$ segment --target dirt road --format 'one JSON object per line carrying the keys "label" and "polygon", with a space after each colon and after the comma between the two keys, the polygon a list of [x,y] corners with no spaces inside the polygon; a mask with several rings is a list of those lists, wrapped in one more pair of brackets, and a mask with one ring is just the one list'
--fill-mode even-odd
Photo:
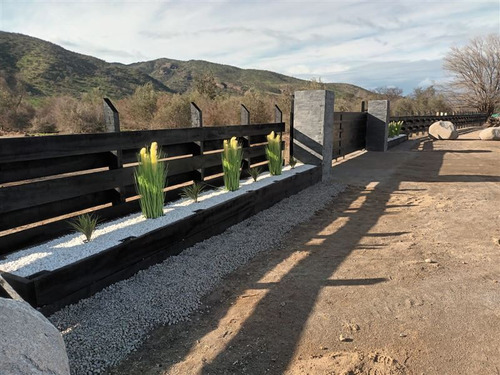
{"label": "dirt road", "polygon": [[349,189],[332,202],[312,220],[290,233],[280,248],[261,255],[227,279],[206,301],[207,307],[189,322],[156,330],[143,347],[111,372],[117,374],[415,374],[468,374],[473,375],[500,374],[500,142],[476,141],[477,131],[461,135],[459,141],[409,141],[386,153],[367,153],[334,166],[335,179],[351,185]]}

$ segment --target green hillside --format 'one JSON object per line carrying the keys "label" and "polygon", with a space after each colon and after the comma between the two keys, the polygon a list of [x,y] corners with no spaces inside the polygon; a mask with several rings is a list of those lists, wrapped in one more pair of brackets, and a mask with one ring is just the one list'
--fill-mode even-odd
{"label": "green hillside", "polygon": [[[66,94],[76,97],[94,88],[100,88],[105,94],[114,98],[119,98],[132,94],[137,86],[151,82],[158,91],[182,93],[192,90],[198,78],[208,74],[213,76],[221,91],[233,94],[242,94],[250,89],[268,93],[280,93],[284,91],[291,91],[310,87],[310,82],[265,70],[245,69],[198,60],[182,61],[165,58],[127,65],[116,63],[108,63],[99,59],[69,51],[55,44],[25,35],[0,31],[0,72],[9,82],[15,77],[26,85],[28,91],[35,96],[48,96]],[[326,83],[325,88],[335,91],[338,98],[352,99],[357,98],[366,98],[374,93],[357,86],[341,83]]]}
{"label": "green hillside", "polygon": [[166,86],[147,75],[139,71],[120,64],[111,64],[99,59],[69,51],[59,46],[36,38],[14,33],[0,32],[0,71],[8,80],[15,76],[26,84],[29,92],[37,96],[47,96],[65,94],[76,96],[93,88],[100,88],[108,95],[115,97],[120,97],[132,94],[137,86],[152,82],[156,89],[163,91],[170,91]]}
{"label": "green hillside", "polygon": [[[208,74],[212,75],[222,90],[234,93],[243,93],[249,89],[253,89],[264,92],[280,94],[283,89],[302,89],[309,86],[310,82],[270,71],[251,69],[243,69],[232,66],[220,64],[199,60],[184,61],[163,58],[155,60],[130,64],[129,66],[153,77],[175,91],[181,93],[191,90],[196,78]],[[327,83],[324,87],[334,91],[338,97],[365,97],[374,93],[357,86],[343,83]]]}

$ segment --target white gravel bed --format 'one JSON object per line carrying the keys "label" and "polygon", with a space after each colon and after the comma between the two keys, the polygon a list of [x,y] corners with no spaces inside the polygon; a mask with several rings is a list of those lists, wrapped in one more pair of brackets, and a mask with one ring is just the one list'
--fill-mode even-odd
{"label": "white gravel bed", "polygon": [[323,208],[340,192],[344,190],[344,185],[332,183],[319,183],[228,229],[223,233],[199,243],[181,253],[147,269],[139,272],[131,278],[112,285],[93,296],[58,311],[49,318],[62,333],[67,347],[72,374],[100,374],[107,368],[116,364],[137,348],[144,341],[151,330],[162,325],[169,325],[189,319],[189,315],[201,306],[201,298],[213,290],[223,277],[246,263],[257,254],[276,248],[286,233],[290,231],[297,225],[310,219],[314,213]]}
{"label": "white gravel bed", "polygon": [[19,251],[9,255],[4,259],[0,261],[0,270],[6,272],[25,277],[44,270],[51,271],[98,253],[119,244],[125,238],[131,236],[140,236],[148,232],[177,221],[193,214],[195,210],[209,208],[250,191],[254,190],[312,168],[312,165],[297,165],[293,170],[288,166],[283,168],[283,174],[279,176],[272,176],[268,173],[261,174],[255,183],[251,178],[241,181],[241,188],[234,192],[229,192],[223,189],[210,190],[201,194],[198,203],[194,203],[189,199],[181,199],[167,204],[164,208],[165,215],[156,219],[145,219],[140,212],[99,225],[96,229],[90,242],[84,243],[84,236],[77,233],[69,234],[39,245]]}

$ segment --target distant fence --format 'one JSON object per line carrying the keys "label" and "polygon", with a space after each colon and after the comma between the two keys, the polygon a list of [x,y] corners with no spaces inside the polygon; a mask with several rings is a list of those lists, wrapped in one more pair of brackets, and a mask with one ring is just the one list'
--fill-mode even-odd
{"label": "distant fence", "polygon": [[[283,132],[286,126],[283,122],[275,123],[212,127],[199,127],[176,129],[105,133],[100,134],[64,135],[0,139],[0,233],[0,254],[5,254],[26,246],[44,241],[69,232],[68,217],[85,210],[94,210],[103,221],[140,211],[135,189],[133,173],[138,150],[156,140],[168,158],[168,185],[174,188],[167,190],[167,201],[178,198],[181,187],[174,187],[194,181],[204,181],[213,185],[221,184],[221,151],[223,140],[235,136],[243,142],[244,158],[249,165],[265,161],[266,135],[272,131]],[[37,227],[30,224],[42,222]],[[15,232],[8,231],[17,227]],[[26,229],[18,228],[28,225]]]}
{"label": "distant fence", "polygon": [[365,148],[366,142],[366,132],[367,112],[334,112],[334,127],[333,158],[342,157],[349,153]]}
{"label": "distant fence", "polygon": [[427,131],[429,126],[436,121],[450,121],[458,128],[473,126],[481,126],[487,119],[487,115],[480,113],[473,113],[471,114],[445,115],[441,116],[423,115],[425,116],[392,116],[389,121],[403,121],[402,133],[407,134],[422,132]]}

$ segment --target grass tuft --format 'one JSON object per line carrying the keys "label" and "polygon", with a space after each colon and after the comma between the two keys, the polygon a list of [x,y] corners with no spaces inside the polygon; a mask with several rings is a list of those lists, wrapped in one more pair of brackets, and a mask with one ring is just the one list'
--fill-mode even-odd
{"label": "grass tuft", "polygon": [[258,177],[262,171],[262,169],[258,167],[248,168],[248,172],[253,179],[254,182],[256,182],[258,178]]}
{"label": "grass tuft", "polygon": [[138,165],[135,170],[134,174],[137,192],[140,196],[140,205],[143,215],[147,218],[157,218],[163,215],[163,210],[165,195],[164,189],[166,185],[167,173],[167,168],[166,163],[158,160],[164,157],[156,142],[152,142],[149,152],[146,148],[142,148],[138,156]]}
{"label": "grass tuft", "polygon": [[201,183],[195,182],[191,185],[183,188],[181,193],[181,197],[191,199],[196,203],[198,202],[198,198],[201,193],[204,190],[205,186]]}
{"label": "grass tuft", "polygon": [[266,156],[269,162],[269,172],[273,175],[281,175],[283,164],[282,152],[281,147],[281,136],[273,131],[267,137],[268,144],[266,147]]}
{"label": "grass tuft", "polygon": [[224,174],[224,185],[228,191],[234,191],[239,189],[239,183],[241,171],[241,166],[243,153],[241,145],[237,140],[236,137],[233,137],[229,140],[224,140],[223,144],[224,148],[222,155],[222,163]]}
{"label": "grass tuft", "polygon": [[78,217],[68,222],[75,231],[83,234],[87,239],[83,242],[90,242],[92,236],[99,221],[98,217],[96,215],[87,213],[78,216]]}
{"label": "grass tuft", "polygon": [[290,164],[291,169],[294,169],[297,163],[297,160],[292,156],[291,155],[289,162],[289,166]]}

